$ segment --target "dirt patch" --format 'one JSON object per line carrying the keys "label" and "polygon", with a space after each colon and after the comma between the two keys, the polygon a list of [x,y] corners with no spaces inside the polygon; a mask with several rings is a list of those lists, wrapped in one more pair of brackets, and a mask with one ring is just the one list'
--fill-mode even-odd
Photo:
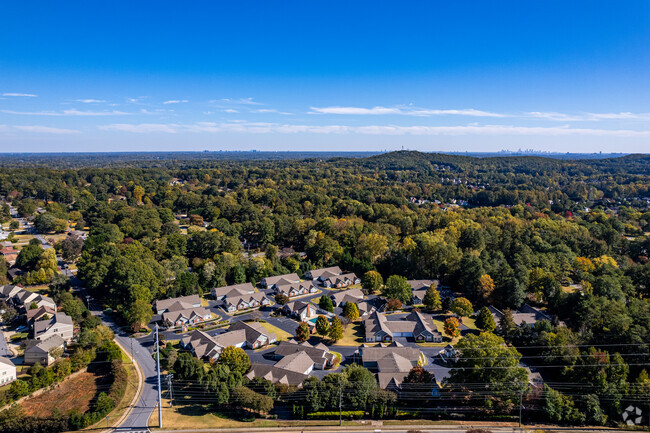
{"label": "dirt patch", "polygon": [[64,414],[73,409],[78,410],[83,413],[89,409],[91,401],[93,401],[97,395],[99,390],[107,391],[109,384],[106,380],[106,376],[99,376],[93,373],[84,372],[71,379],[65,381],[55,386],[55,388],[40,395],[24,401],[21,405],[27,415],[41,417],[48,417],[52,415],[55,408],[58,408],[60,412]]}

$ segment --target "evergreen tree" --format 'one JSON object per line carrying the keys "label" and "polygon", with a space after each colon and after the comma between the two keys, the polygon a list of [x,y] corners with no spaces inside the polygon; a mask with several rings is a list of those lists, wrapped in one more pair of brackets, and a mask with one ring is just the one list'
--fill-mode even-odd
{"label": "evergreen tree", "polygon": [[491,332],[496,329],[496,325],[494,319],[492,315],[487,307],[482,307],[476,320],[476,324],[478,328],[487,331]]}
{"label": "evergreen tree", "polygon": [[337,316],[332,319],[331,325],[329,331],[329,337],[332,341],[336,342],[343,338],[344,330],[341,321]]}
{"label": "evergreen tree", "polygon": [[424,297],[423,302],[426,308],[431,311],[437,311],[442,308],[442,304],[439,292],[435,286],[435,284],[431,284],[431,285],[427,290]]}

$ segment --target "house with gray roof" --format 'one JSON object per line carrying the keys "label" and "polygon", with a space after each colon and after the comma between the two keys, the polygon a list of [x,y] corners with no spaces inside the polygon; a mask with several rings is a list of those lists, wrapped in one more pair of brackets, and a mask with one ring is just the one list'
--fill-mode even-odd
{"label": "house with gray roof", "polygon": [[320,277],[319,280],[322,286],[328,288],[340,288],[347,287],[351,285],[360,284],[361,280],[353,273],[346,273],[346,274],[323,276]]}
{"label": "house with gray roof", "polygon": [[267,306],[271,304],[271,300],[267,297],[265,293],[259,292],[258,293],[244,294],[240,294],[223,298],[222,305],[224,310],[231,313],[234,312],[263,306]]}
{"label": "house with gray roof", "polygon": [[189,295],[175,298],[171,298],[160,300],[154,301],[154,309],[156,310],[156,314],[162,314],[168,311],[178,311],[201,307],[201,298],[197,295]]}
{"label": "house with gray roof", "polygon": [[276,359],[280,360],[287,356],[300,352],[307,354],[313,362],[313,368],[323,370],[331,366],[335,359],[335,355],[329,351],[328,347],[321,343],[313,345],[306,341],[299,343],[293,339],[289,341],[282,341],[277,347],[273,355],[275,360]]}
{"label": "house with gray roof", "polygon": [[216,342],[213,337],[204,332],[199,330],[196,330],[182,337],[180,343],[183,348],[192,352],[197,358],[202,359],[217,360],[223,348],[223,347]]}
{"label": "house with gray roof", "polygon": [[285,284],[286,283],[276,284],[274,287],[275,293],[284,295],[291,298],[292,297],[300,296],[314,293],[318,292],[318,288],[310,281],[304,281],[306,282],[301,282]]}
{"label": "house with gray roof", "polygon": [[194,325],[211,319],[212,315],[209,309],[202,307],[197,307],[181,310],[167,311],[162,314],[162,320],[167,326],[171,326]]}
{"label": "house with gray roof", "polygon": [[415,305],[423,304],[425,294],[428,288],[433,284],[435,284],[435,287],[438,287],[438,280],[408,280],[407,283],[411,286],[412,292],[412,303]]}
{"label": "house with gray roof", "polygon": [[267,277],[261,280],[260,284],[264,287],[271,289],[275,289],[276,286],[281,285],[285,285],[289,284],[300,283],[300,277],[295,273],[286,274],[282,275]]}
{"label": "house with gray roof", "polygon": [[211,296],[217,300],[223,300],[227,298],[238,296],[249,295],[255,293],[255,287],[250,283],[242,283],[244,284],[239,284],[221,287],[211,289]]}
{"label": "house with gray roof", "polygon": [[356,303],[364,298],[364,292],[360,289],[349,289],[332,294],[330,297],[334,305],[342,307],[345,303],[350,302]]}
{"label": "house with gray roof", "polygon": [[27,323],[31,326],[34,324],[32,323],[39,320],[42,318],[48,319],[52,317],[56,314],[56,309],[52,308],[48,306],[43,306],[36,309],[31,309],[26,311],[26,317]]}
{"label": "house with gray roof", "polygon": [[331,267],[323,268],[307,271],[304,275],[306,279],[318,280],[322,277],[328,278],[332,276],[340,275],[343,273],[339,266],[335,266]]}
{"label": "house with gray roof", "polygon": [[35,340],[44,340],[54,335],[61,337],[66,342],[70,342],[74,335],[74,325],[71,317],[62,312],[56,312],[50,319],[37,321],[33,323],[33,334]]}
{"label": "house with gray roof", "polygon": [[300,301],[294,301],[288,303],[283,306],[281,311],[285,314],[292,316],[302,321],[306,321],[312,318],[317,316],[317,310],[316,306],[308,302]]}
{"label": "house with gray roof", "polygon": [[376,311],[363,321],[366,342],[391,342],[397,337],[403,337],[412,338],[417,341],[428,342],[442,342],[442,334],[437,331],[430,316],[414,311],[403,320],[388,320],[384,314]]}
{"label": "house with gray roof", "polygon": [[261,377],[275,383],[279,383],[287,385],[301,386],[304,381],[314,369],[314,362],[310,356],[304,351],[296,351],[283,357],[273,365],[258,363],[253,363],[250,370],[246,375],[247,378],[252,379],[256,377]]}
{"label": "house with gray roof", "polygon": [[267,364],[257,363],[253,363],[249,372],[245,375],[248,379],[252,379],[256,377],[261,377],[273,383],[278,383],[286,385],[300,387],[304,380],[310,375],[300,372],[286,369]]}
{"label": "house with gray roof", "polygon": [[[525,323],[527,326],[532,326],[539,321],[544,320],[552,321],[553,317],[542,310],[538,308],[533,307],[528,304],[524,304],[518,309],[512,313],[514,323],[519,326]],[[488,309],[492,315],[496,323],[499,323],[504,314],[503,312],[493,306],[489,306]]]}
{"label": "house with gray roof", "polygon": [[65,340],[58,335],[55,334],[41,340],[28,340],[24,353],[24,363],[28,365],[39,363],[44,366],[49,366],[56,359],[52,356],[52,352],[59,349],[61,350],[65,349]]}
{"label": "house with gray roof", "polygon": [[426,357],[419,349],[411,347],[404,347],[398,343],[393,343],[388,347],[361,347],[358,352],[362,359],[362,365],[372,371],[376,372],[378,381],[380,386],[385,389],[398,389],[412,368],[416,367],[424,363]]}
{"label": "house with gray roof", "polygon": [[245,343],[247,347],[254,349],[275,343],[277,341],[277,337],[274,333],[267,331],[259,322],[253,322],[237,321],[230,326],[229,331],[240,330],[245,330]]}

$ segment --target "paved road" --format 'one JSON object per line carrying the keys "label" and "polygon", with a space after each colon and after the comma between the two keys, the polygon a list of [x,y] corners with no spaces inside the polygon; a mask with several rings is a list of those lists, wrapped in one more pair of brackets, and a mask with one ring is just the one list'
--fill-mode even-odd
{"label": "paved road", "polygon": [[82,298],[87,299],[92,314],[100,317],[104,325],[112,329],[119,344],[134,358],[136,363],[140,366],[144,379],[144,384],[140,398],[125,421],[121,425],[119,431],[148,431],[148,421],[156,406],[158,395],[156,372],[156,364],[151,354],[154,346],[152,338],[141,341],[134,338],[130,338],[128,333],[123,330],[108,316],[98,309],[84,289],[80,288],[82,294]]}

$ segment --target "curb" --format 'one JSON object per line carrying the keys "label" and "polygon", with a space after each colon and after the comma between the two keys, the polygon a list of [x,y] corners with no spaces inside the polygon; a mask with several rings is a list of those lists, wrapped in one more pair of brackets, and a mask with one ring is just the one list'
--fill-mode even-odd
{"label": "curb", "polygon": [[[126,410],[120,418],[108,429],[103,430],[102,433],[107,433],[112,431],[120,426],[131,414],[141,396],[143,388],[144,383],[143,374],[139,365],[136,360],[132,357],[132,362],[135,367],[138,377],[138,388],[135,395],[133,399],[130,403]],[[128,354],[127,350],[115,339],[113,340],[125,354]]]}

